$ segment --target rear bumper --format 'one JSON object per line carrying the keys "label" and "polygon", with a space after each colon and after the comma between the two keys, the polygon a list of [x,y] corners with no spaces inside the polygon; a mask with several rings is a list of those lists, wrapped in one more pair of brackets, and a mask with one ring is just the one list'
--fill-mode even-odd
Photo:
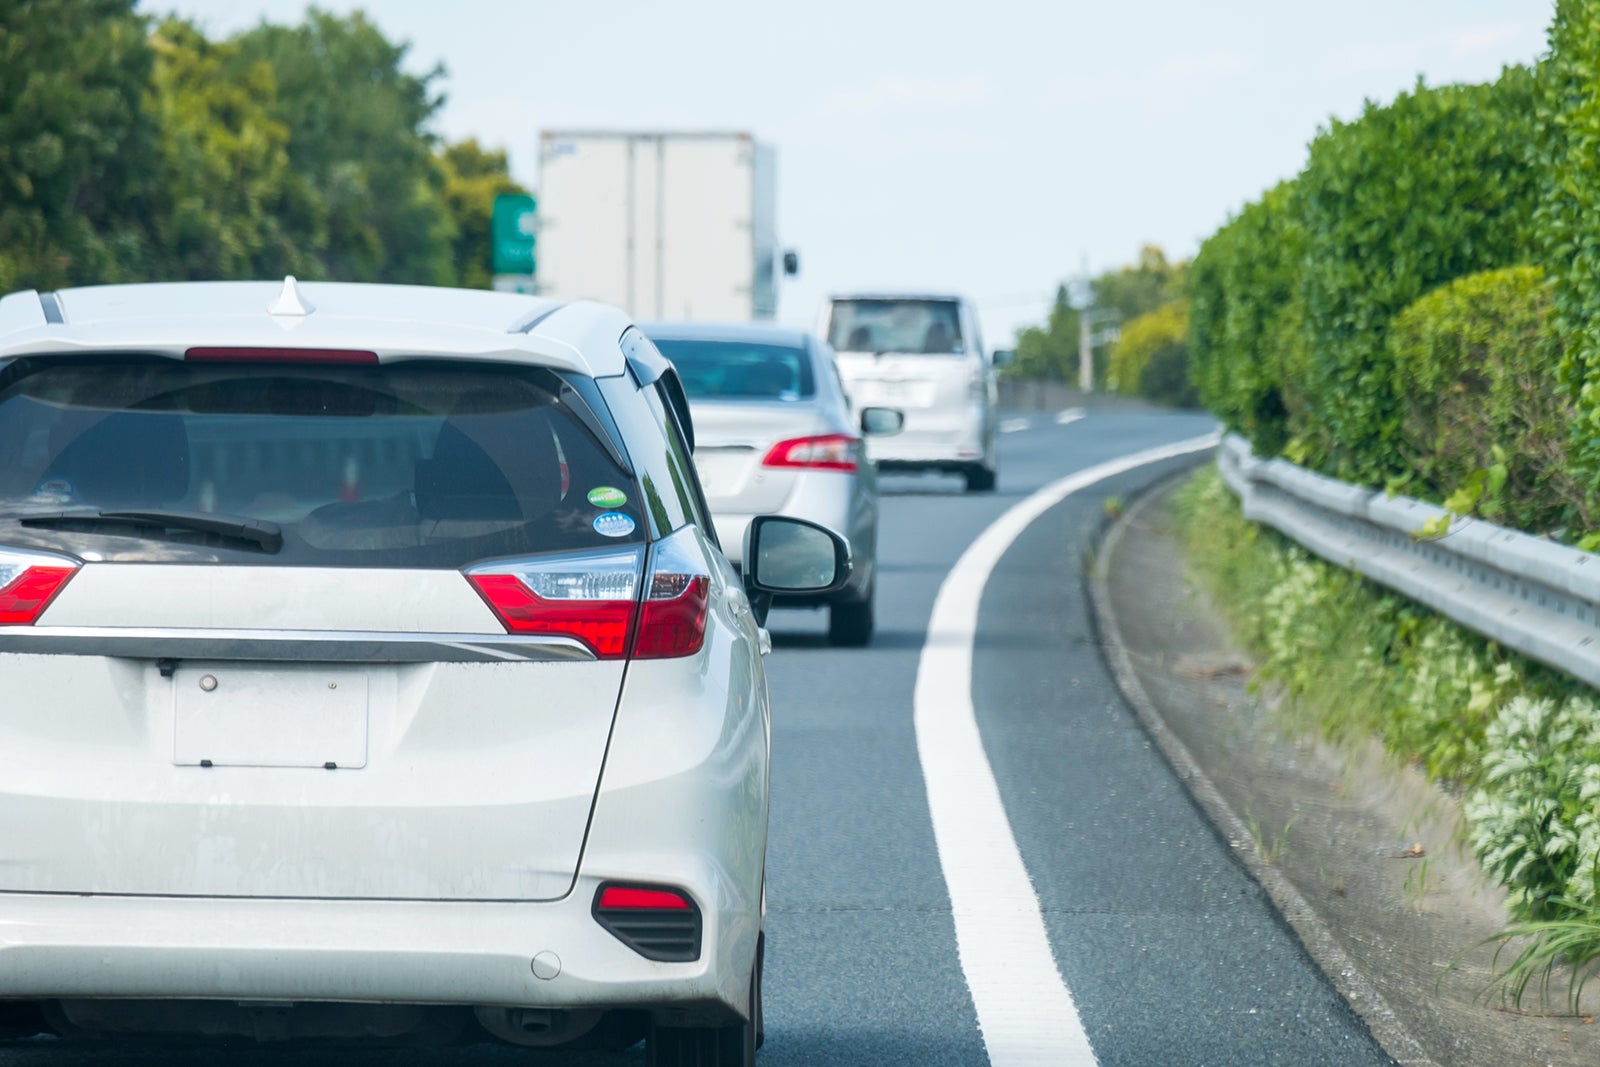
{"label": "rear bumper", "polygon": [[[537,901],[357,899],[0,892],[0,999],[80,998],[484,1005],[558,1009],[646,1009],[660,1022],[703,1025],[730,1022],[746,1010],[750,974],[761,929],[769,734],[767,700],[754,640],[735,640],[735,621],[721,602],[701,653],[706,675],[725,680],[720,701],[682,684],[682,660],[639,661],[630,667],[575,883],[560,899]],[[692,963],[649,961],[600,925],[591,914],[596,891],[606,881],[664,885],[686,892],[700,909],[701,953]],[[499,835],[514,849],[518,812],[509,812]],[[383,862],[401,868],[416,858],[397,848]]]}
{"label": "rear bumper", "polygon": [[668,999],[681,1009],[718,1015],[726,997],[715,960],[728,920],[715,909],[706,909],[703,957],[694,963],[668,964],[644,960],[588,917],[598,880],[583,879],[571,897],[555,903],[521,904],[0,895],[0,998],[43,999],[61,997],[315,1001],[423,1004],[483,1004],[557,1008],[642,1007]]}
{"label": "rear bumper", "polygon": [[953,470],[988,462],[988,444],[985,433],[986,423],[982,407],[974,405],[958,411],[907,410],[904,430],[895,435],[867,438],[869,455],[884,470],[920,468]]}

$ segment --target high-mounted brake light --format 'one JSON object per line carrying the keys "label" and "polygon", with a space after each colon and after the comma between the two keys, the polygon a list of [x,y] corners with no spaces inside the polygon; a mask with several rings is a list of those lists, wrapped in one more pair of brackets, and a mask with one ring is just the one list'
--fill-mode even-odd
{"label": "high-mounted brake light", "polygon": [[32,625],[76,572],[79,565],[74,561],[61,557],[4,552],[0,552],[0,625]]}
{"label": "high-mounted brake light", "polygon": [[762,465],[768,467],[814,469],[853,472],[858,467],[860,438],[847,434],[831,434],[785,440],[773,446],[763,459]]}
{"label": "high-mounted brake light", "polygon": [[466,575],[510,632],[562,635],[576,638],[590,647],[600,659],[622,658],[626,653],[636,610],[643,551],[642,547],[622,551],[576,554],[490,565],[470,571]]}
{"label": "high-mounted brake light", "polygon": [[191,347],[185,351],[185,359],[191,361],[226,362],[309,363],[360,364],[374,365],[380,362],[376,352],[363,350],[273,347]]}

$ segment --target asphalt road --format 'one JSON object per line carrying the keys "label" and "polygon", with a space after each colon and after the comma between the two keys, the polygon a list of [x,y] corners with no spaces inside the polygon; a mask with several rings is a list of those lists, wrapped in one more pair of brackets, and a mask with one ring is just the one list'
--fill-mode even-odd
{"label": "asphalt road", "polygon": [[[972,669],[972,708],[1015,841],[1037,895],[1049,947],[1099,1064],[1138,1067],[1390,1064],[1181,787],[1123,703],[1097,650],[1080,576],[1110,496],[1126,498],[1194,460],[1176,459],[1140,467],[1072,494],[1028,526],[999,560],[982,594]],[[776,647],[768,662],[774,713],[765,1047],[758,1058],[766,1067],[983,1065],[990,1062],[960,955],[913,726],[913,692],[936,592],[966,546],[1011,505],[1059,477],[1104,461],[1210,431],[1208,417],[1104,410],[1063,426],[1051,413],[1011,413],[1005,425],[999,492],[967,496],[953,477],[885,477],[876,638],[864,651],[828,648],[822,613],[778,611],[769,622]],[[638,1067],[643,1050],[608,1056],[531,1053],[491,1047],[427,1051],[294,1051],[72,1046],[37,1040],[0,1049],[0,1067],[231,1063],[405,1065],[538,1062],[558,1067]]]}

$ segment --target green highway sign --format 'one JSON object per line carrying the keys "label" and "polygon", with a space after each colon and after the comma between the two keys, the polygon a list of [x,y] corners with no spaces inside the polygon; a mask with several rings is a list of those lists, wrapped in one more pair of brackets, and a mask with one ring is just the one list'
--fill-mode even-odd
{"label": "green highway sign", "polygon": [[522,194],[500,194],[495,199],[492,212],[491,229],[493,256],[492,270],[496,274],[534,274],[536,261],[536,201],[533,196]]}

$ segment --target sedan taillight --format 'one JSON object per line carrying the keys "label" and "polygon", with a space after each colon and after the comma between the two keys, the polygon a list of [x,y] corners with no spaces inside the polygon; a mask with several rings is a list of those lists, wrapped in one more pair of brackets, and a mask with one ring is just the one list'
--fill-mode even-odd
{"label": "sedan taillight", "polygon": [[762,464],[767,467],[813,469],[853,472],[858,467],[860,438],[847,434],[830,434],[785,440],[773,446],[763,459]]}
{"label": "sedan taillight", "polygon": [[32,625],[81,566],[77,561],[57,556],[0,550],[0,625]]}

